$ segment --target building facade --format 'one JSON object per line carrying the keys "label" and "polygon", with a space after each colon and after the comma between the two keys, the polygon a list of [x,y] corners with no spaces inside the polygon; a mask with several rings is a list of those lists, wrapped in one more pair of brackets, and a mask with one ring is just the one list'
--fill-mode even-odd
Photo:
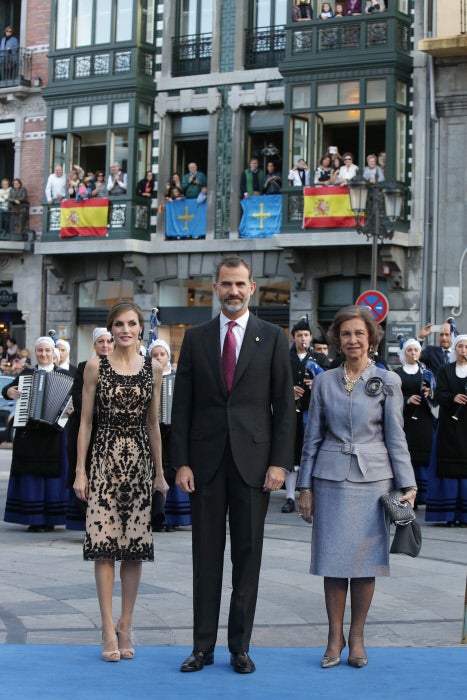
{"label": "building facade", "polygon": [[[362,170],[368,153],[386,153],[385,180],[403,182],[407,195],[393,236],[378,247],[378,289],[388,297],[388,350],[398,326],[416,328],[427,321],[441,322],[449,314],[457,287],[463,301],[458,267],[463,253],[462,178],[451,186],[453,160],[446,161],[445,178],[439,175],[440,143],[454,143],[454,134],[464,130],[465,94],[461,78],[462,55],[439,59],[418,45],[440,26],[443,32],[461,33],[460,21],[451,13],[452,29],[444,26],[436,1],[388,0],[386,11],[368,14],[363,1],[361,15],[321,20],[321,2],[312,1],[313,19],[299,20],[292,0],[136,0],[50,0],[47,72],[41,74],[40,100],[46,136],[42,140],[42,183],[58,162],[67,172],[77,163],[87,170],[108,169],[116,160],[128,177],[127,193],[111,199],[108,232],[103,238],[60,238],[60,207],[47,204],[41,192],[30,206],[42,215],[31,259],[41,272],[42,330],[59,327],[71,341],[79,360],[87,355],[92,326],[102,322],[111,303],[122,296],[139,302],[149,319],[151,307],[158,306],[162,333],[177,351],[186,327],[210,318],[216,311],[211,289],[212,272],[221,254],[238,253],[251,261],[258,287],[253,303],[255,313],[287,328],[306,313],[316,334],[326,330],[337,308],[352,302],[369,287],[373,244],[353,228],[302,229],[303,189],[289,184],[287,175],[298,158],[305,158],[311,170],[330,148],[351,152]],[[282,176],[282,222],[279,233],[267,238],[240,238],[240,176],[253,156],[264,170],[271,159]],[[185,174],[191,161],[207,176],[206,227],[202,238],[169,238],[166,225],[165,186],[173,173]],[[136,196],[137,183],[148,169],[155,173],[156,185],[151,202]],[[455,202],[456,217],[442,219],[441,201]],[[35,3],[22,3],[28,14]]]}

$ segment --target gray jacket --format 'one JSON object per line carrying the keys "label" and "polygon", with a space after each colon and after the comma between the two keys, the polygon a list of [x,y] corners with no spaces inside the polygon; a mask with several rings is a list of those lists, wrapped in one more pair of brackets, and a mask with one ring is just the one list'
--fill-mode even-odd
{"label": "gray jacket", "polygon": [[312,476],[335,481],[370,482],[393,478],[396,488],[412,486],[416,483],[403,427],[403,400],[400,378],[394,373],[371,365],[367,368],[349,396],[344,388],[342,367],[331,370],[317,376],[314,380],[297,488],[311,488]]}

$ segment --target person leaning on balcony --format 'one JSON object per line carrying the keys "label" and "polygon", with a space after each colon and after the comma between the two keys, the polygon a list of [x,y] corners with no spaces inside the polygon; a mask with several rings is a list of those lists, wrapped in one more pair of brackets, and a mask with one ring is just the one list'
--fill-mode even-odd
{"label": "person leaning on balcony", "polygon": [[9,233],[10,229],[10,198],[13,192],[9,178],[3,178],[1,182],[0,193],[0,230],[4,233]]}
{"label": "person leaning on balcony", "polygon": [[310,3],[305,0],[299,0],[296,5],[292,9],[292,21],[310,21],[313,17],[313,11]]}
{"label": "person leaning on balcony", "polygon": [[314,177],[314,184],[323,186],[327,186],[331,184],[331,178],[333,171],[332,159],[330,154],[326,154],[320,159],[319,164],[315,172]]}
{"label": "person leaning on balcony", "polygon": [[335,180],[335,184],[340,185],[345,185],[358,174],[359,170],[358,166],[353,163],[353,154],[349,152],[345,152],[343,156],[344,165],[341,166]]}
{"label": "person leaning on balcony", "polygon": [[365,12],[369,14],[375,12],[382,12],[386,11],[386,3],[382,0],[367,0],[366,5]]}
{"label": "person leaning on balcony", "polygon": [[362,13],[362,4],[361,0],[347,0],[346,2],[344,14],[347,16],[358,15]]}
{"label": "person leaning on balcony", "polygon": [[275,162],[268,162],[266,174],[263,185],[263,189],[262,193],[265,195],[276,195],[281,193],[282,181],[280,174],[275,171]]}
{"label": "person leaning on balcony", "polygon": [[108,194],[112,196],[119,196],[127,194],[127,175],[121,171],[119,162],[113,162],[110,167],[111,172],[108,178],[107,185]]}
{"label": "person leaning on balcony", "polygon": [[242,193],[242,198],[248,198],[252,196],[257,196],[261,194],[264,182],[264,172],[259,169],[259,162],[257,158],[250,158],[249,168],[245,169],[241,174],[240,189]]}
{"label": "person leaning on balcony", "polygon": [[45,191],[46,198],[49,205],[54,204],[58,204],[65,198],[66,194],[67,179],[65,174],[64,174],[62,165],[56,165],[53,173],[49,175],[46,186]]}
{"label": "person leaning on balcony", "polygon": [[382,169],[377,162],[377,158],[375,154],[369,154],[367,157],[367,165],[364,170],[363,177],[371,184],[375,184],[384,181],[384,173]]}
{"label": "person leaning on balcony", "polygon": [[207,180],[206,175],[198,170],[197,163],[191,161],[188,165],[188,172],[183,177],[181,187],[184,194],[187,199],[196,199],[206,186],[207,184]]}
{"label": "person leaning on balcony", "polygon": [[299,158],[295,164],[293,168],[289,171],[288,178],[289,183],[291,186],[302,187],[310,185],[310,171],[307,164],[304,159]]}
{"label": "person leaning on balcony", "polygon": [[145,177],[138,182],[137,187],[137,195],[150,198],[153,196],[154,187],[155,183],[153,171],[148,170],[145,175]]}
{"label": "person leaning on balcony", "polygon": [[105,174],[103,170],[96,170],[96,179],[94,187],[92,190],[92,197],[107,197],[107,189],[105,179]]}
{"label": "person leaning on balcony", "polygon": [[336,2],[335,7],[334,14],[334,18],[339,18],[344,17],[344,13],[345,5],[343,2]]}
{"label": "person leaning on balcony", "polygon": [[0,79],[10,79],[15,77],[18,60],[19,43],[18,40],[14,35],[14,30],[12,26],[7,26],[4,31],[4,35],[0,42]]}
{"label": "person leaning on balcony", "polygon": [[18,177],[13,180],[13,191],[9,199],[11,207],[12,221],[12,233],[24,233],[23,226],[25,219],[26,210],[28,205],[28,196],[26,188],[23,187],[22,182]]}

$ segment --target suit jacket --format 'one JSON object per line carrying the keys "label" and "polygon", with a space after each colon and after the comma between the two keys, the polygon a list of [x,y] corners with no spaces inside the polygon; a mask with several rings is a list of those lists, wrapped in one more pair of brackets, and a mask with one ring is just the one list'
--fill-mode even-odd
{"label": "suit jacket", "polygon": [[444,359],[444,355],[443,350],[440,346],[429,345],[422,349],[420,357],[420,361],[429,369],[436,375],[441,367],[446,364]]}
{"label": "suit jacket", "polygon": [[[347,396],[342,379],[343,369],[337,368],[318,375],[314,381],[297,488],[311,487],[312,476],[335,481],[368,482],[394,478],[396,488],[412,486],[416,483],[403,427],[403,401],[400,378],[393,372],[372,366],[363,371],[363,380],[356,383],[351,394]],[[379,392],[373,396],[366,392],[366,383],[371,378],[379,379]]]}
{"label": "suit jacket", "polygon": [[185,335],[178,363],[172,409],[172,465],[176,469],[184,465],[191,467],[197,484],[209,483],[221,463],[227,439],[230,439],[231,451],[240,474],[249,486],[260,488],[264,481],[265,472],[271,464],[290,469],[293,465],[295,429],[295,411],[289,355],[286,339],[283,330],[250,314],[237,364],[231,392],[227,393],[224,381],[221,361],[219,316],[206,323],[188,330]]}

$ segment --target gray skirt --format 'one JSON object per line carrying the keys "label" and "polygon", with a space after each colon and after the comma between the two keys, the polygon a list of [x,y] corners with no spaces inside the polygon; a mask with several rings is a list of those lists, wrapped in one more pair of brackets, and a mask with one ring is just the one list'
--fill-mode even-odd
{"label": "gray skirt", "polygon": [[313,478],[314,506],[311,554],[311,573],[322,576],[341,578],[353,578],[383,576],[389,576],[389,546],[390,522],[379,500],[380,496],[390,491],[394,488],[392,479],[366,483],[359,483],[347,481],[333,481]]}

